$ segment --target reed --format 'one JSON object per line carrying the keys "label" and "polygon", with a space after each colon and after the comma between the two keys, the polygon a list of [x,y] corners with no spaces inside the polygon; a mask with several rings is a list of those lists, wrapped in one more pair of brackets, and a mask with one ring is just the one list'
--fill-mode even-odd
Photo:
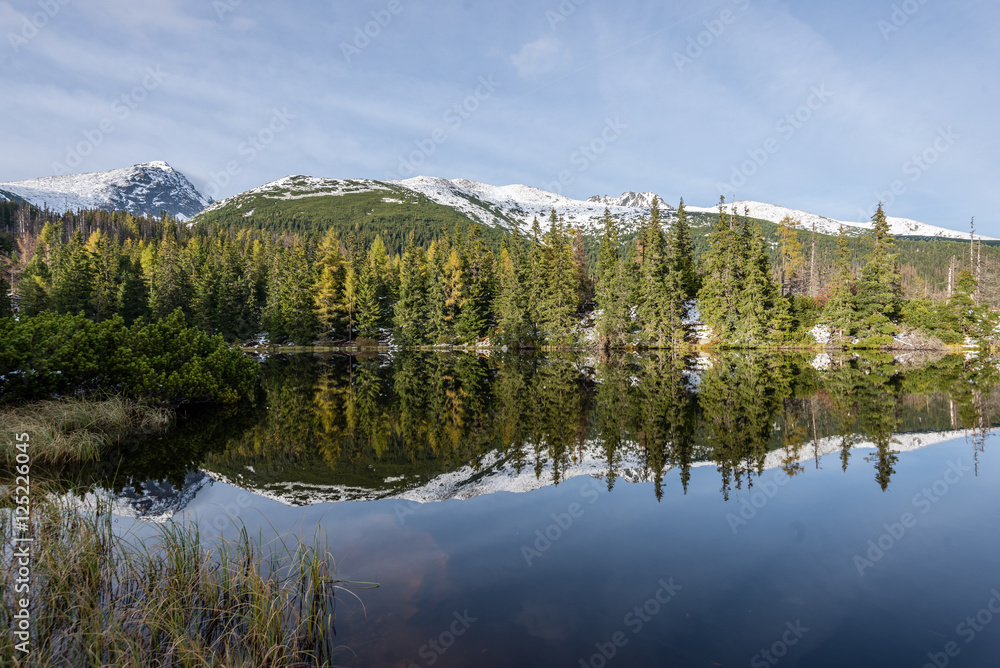
{"label": "reed", "polygon": [[[337,579],[334,559],[316,538],[311,545],[263,542],[241,527],[235,539],[204,545],[196,526],[168,523],[161,526],[154,537],[143,540],[119,530],[106,506],[84,512],[73,496],[32,490],[34,502],[28,531],[34,540],[32,555],[31,613],[32,651],[26,658],[15,650],[15,638],[9,633],[0,633],[0,656],[12,666],[118,666],[140,668],[155,666],[329,666],[347,650],[334,641],[336,593],[378,585],[347,582]],[[11,542],[16,532],[8,509],[13,503],[9,489],[0,500],[0,537],[3,547],[0,628],[11,628],[19,594],[15,594]]]}
{"label": "reed", "polygon": [[8,435],[17,433],[29,433],[33,462],[41,464],[57,464],[86,463],[98,460],[104,450],[126,437],[153,433],[165,429],[173,423],[175,413],[171,409],[152,406],[115,396],[108,398],[82,397],[40,401],[0,408],[0,432],[8,436],[0,439],[0,465],[12,465],[16,453],[14,439]]}

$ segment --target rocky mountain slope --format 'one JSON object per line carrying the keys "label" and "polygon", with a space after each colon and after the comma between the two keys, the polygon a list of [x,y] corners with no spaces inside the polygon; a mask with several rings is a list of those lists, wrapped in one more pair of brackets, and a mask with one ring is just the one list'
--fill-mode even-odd
{"label": "rocky mountain slope", "polygon": [[200,194],[185,176],[164,162],[154,161],[108,171],[71,175],[46,177],[12,182],[0,183],[0,197],[5,192],[23,199],[37,206],[58,212],[98,209],[121,210],[137,215],[160,216],[163,211],[174,217],[187,220],[209,205],[210,201]]}

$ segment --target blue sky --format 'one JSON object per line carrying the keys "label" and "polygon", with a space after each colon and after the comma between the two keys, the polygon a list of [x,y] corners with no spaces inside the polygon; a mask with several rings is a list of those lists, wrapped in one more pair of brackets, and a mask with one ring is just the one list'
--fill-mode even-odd
{"label": "blue sky", "polygon": [[576,198],[634,190],[656,192],[669,201],[711,206],[720,197],[766,201],[846,220],[865,219],[878,199],[886,200],[888,214],[964,230],[973,215],[982,234],[1000,236],[997,122],[1000,6],[991,0],[816,1],[732,0],[721,2],[401,0],[342,2],[262,2],[251,0],[0,0],[0,116],[5,130],[0,155],[0,181],[115,168],[150,160],[166,160],[216,199],[294,173],[333,177],[399,178],[419,174],[541,187]]}

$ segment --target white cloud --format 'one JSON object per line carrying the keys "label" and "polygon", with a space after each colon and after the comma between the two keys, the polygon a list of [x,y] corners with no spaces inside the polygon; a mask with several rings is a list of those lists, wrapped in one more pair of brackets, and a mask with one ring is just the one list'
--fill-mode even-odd
{"label": "white cloud", "polygon": [[558,38],[551,36],[547,36],[533,42],[526,43],[517,54],[510,56],[510,62],[516,67],[519,76],[526,78],[533,78],[546,73],[566,67],[572,61],[568,48],[564,47]]}

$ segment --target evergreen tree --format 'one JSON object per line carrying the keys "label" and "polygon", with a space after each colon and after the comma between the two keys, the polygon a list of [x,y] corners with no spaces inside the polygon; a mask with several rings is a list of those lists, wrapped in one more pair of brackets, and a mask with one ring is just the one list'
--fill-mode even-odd
{"label": "evergreen tree", "polygon": [[96,320],[100,321],[111,316],[117,311],[120,286],[121,250],[116,239],[110,237],[99,230],[95,230],[88,239],[86,246],[92,260],[94,281],[93,288],[91,309]]}
{"label": "evergreen tree", "polygon": [[597,304],[600,311],[597,320],[597,329],[604,347],[618,347],[624,345],[631,326],[629,315],[630,302],[626,283],[617,222],[606,206],[602,219],[603,237],[600,245],[597,272]]}
{"label": "evergreen tree", "polygon": [[902,296],[901,291],[902,279],[893,249],[894,243],[881,203],[872,218],[873,225],[869,237],[872,244],[871,251],[862,267],[856,298],[856,307],[859,319],[858,337],[865,343],[879,345],[888,344],[898,328],[891,320],[898,315]]}
{"label": "evergreen tree", "polygon": [[704,323],[712,328],[714,338],[724,343],[732,343],[740,316],[738,299],[741,291],[742,278],[740,272],[742,265],[740,250],[740,241],[735,229],[732,216],[725,210],[724,198],[720,199],[718,217],[709,236],[709,245],[704,257],[704,271],[699,296],[699,313]]}
{"label": "evergreen tree", "polygon": [[497,291],[493,307],[497,320],[497,332],[495,338],[500,345],[516,347],[530,343],[532,339],[532,328],[528,312],[528,296],[524,284],[525,271],[523,265],[524,248],[520,236],[515,232],[513,239],[502,246],[498,263]]}
{"label": "evergreen tree", "polygon": [[52,279],[51,306],[56,312],[73,314],[82,312],[89,316],[93,315],[92,300],[94,277],[90,254],[87,250],[81,232],[77,230],[68,243],[61,246],[58,254]]}
{"label": "evergreen tree", "polygon": [[805,265],[802,243],[798,239],[797,232],[800,222],[786,215],[778,224],[778,280],[782,296],[802,293],[802,275]]}
{"label": "evergreen tree", "polygon": [[849,247],[847,238],[841,225],[837,241],[838,253],[836,267],[837,272],[833,282],[830,296],[824,307],[823,320],[830,328],[833,339],[837,340],[851,336],[857,325],[857,316],[854,306],[854,297],[852,293],[851,284],[854,277],[850,267]]}
{"label": "evergreen tree", "polygon": [[177,243],[172,235],[167,235],[161,241],[152,259],[152,277],[150,283],[150,308],[153,319],[164,319],[179,308],[187,314],[192,302],[192,288],[189,274],[184,271]]}
{"label": "evergreen tree", "polygon": [[427,290],[426,279],[426,260],[424,250],[414,244],[411,235],[411,241],[404,252],[401,266],[399,284],[399,296],[394,311],[394,340],[401,345],[419,345],[425,342],[425,319]]}
{"label": "evergreen tree", "polygon": [[670,271],[680,273],[680,285],[684,301],[693,298],[697,295],[700,285],[694,255],[694,244],[691,236],[690,227],[683,198],[681,198],[677,210],[675,223],[667,235],[667,254]]}
{"label": "evergreen tree", "polygon": [[314,287],[314,299],[319,325],[326,336],[335,337],[337,331],[346,332],[346,321],[344,309],[344,296],[346,273],[347,273],[344,259],[340,249],[340,243],[336,233],[331,230],[326,233],[322,239],[318,251],[318,263],[316,269],[318,277]]}
{"label": "evergreen tree", "polygon": [[40,245],[38,250],[26,266],[22,274],[18,285],[19,303],[21,312],[25,315],[30,316],[36,315],[45,311],[49,308],[49,292],[51,288],[51,272],[44,258],[44,249]]}
{"label": "evergreen tree", "polygon": [[370,339],[377,339],[379,335],[379,325],[381,321],[381,309],[378,294],[378,280],[375,275],[371,264],[364,264],[358,277],[357,298],[357,332],[359,337]]}

